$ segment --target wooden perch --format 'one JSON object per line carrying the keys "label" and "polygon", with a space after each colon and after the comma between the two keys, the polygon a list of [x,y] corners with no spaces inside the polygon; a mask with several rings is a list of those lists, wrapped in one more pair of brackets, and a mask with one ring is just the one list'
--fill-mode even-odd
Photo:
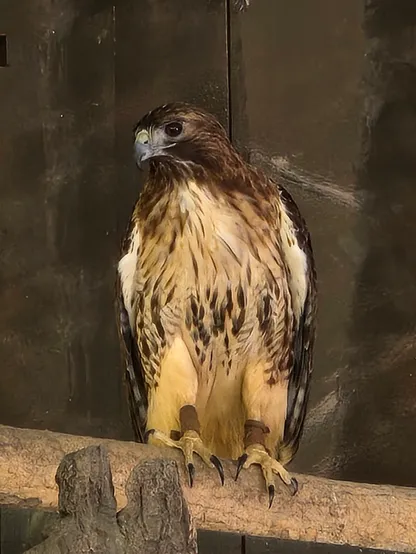
{"label": "wooden perch", "polygon": [[284,487],[278,488],[274,504],[270,511],[267,507],[267,499],[261,474],[256,466],[241,473],[238,484],[234,482],[235,463],[224,461],[225,485],[220,487],[217,473],[197,461],[194,487],[190,489],[187,483],[182,456],[179,452],[133,443],[74,436],[49,432],[0,426],[0,504],[57,509],[58,491],[55,479],[56,470],[65,454],[79,450],[90,445],[104,445],[109,454],[118,509],[126,505],[125,486],[133,468],[147,460],[166,458],[177,460],[182,489],[197,528],[332,544],[345,544],[406,552],[416,552],[416,490],[408,488],[341,482],[303,475],[298,476],[299,492],[292,498]]}

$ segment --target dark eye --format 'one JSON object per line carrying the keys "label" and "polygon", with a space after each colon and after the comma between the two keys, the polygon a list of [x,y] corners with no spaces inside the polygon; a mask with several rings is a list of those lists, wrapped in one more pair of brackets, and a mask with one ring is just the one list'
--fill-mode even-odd
{"label": "dark eye", "polygon": [[171,122],[173,123],[168,123],[165,127],[165,132],[168,136],[173,138],[177,137],[181,134],[183,129],[183,125],[179,122]]}

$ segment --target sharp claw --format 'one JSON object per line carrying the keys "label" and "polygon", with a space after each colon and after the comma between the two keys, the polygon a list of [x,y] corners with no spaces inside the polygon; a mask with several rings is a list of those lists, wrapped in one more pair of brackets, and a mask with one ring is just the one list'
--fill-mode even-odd
{"label": "sharp claw", "polygon": [[242,468],[248,457],[248,455],[249,454],[245,453],[239,457],[237,465],[237,469],[236,473],[235,480],[236,482],[237,480]]}
{"label": "sharp claw", "polygon": [[298,491],[299,485],[298,487],[298,482],[296,478],[291,478],[291,482],[289,487],[290,487],[292,495],[292,496],[296,495],[296,494]]}
{"label": "sharp claw", "polygon": [[193,464],[189,462],[187,468],[188,466],[189,484],[191,488],[193,485],[195,472],[195,468]]}
{"label": "sharp claw", "polygon": [[155,429],[150,429],[148,430],[147,430],[144,436],[144,442],[147,443],[148,443],[149,436],[155,433]]}
{"label": "sharp claw", "polygon": [[269,510],[272,506],[275,494],[275,486],[272,484],[271,483],[268,487],[269,499]]}
{"label": "sharp claw", "polygon": [[210,460],[213,464],[219,473],[222,486],[224,485],[224,472],[223,467],[219,458],[214,455],[211,455]]}

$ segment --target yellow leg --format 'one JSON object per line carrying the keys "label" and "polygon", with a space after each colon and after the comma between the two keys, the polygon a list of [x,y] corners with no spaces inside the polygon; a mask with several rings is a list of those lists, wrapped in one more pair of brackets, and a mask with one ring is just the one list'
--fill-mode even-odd
{"label": "yellow leg", "polygon": [[204,444],[199,434],[199,424],[195,407],[188,405],[181,408],[180,412],[180,416],[182,436],[177,441],[171,438],[161,431],[155,430],[148,431],[149,442],[179,449],[183,452],[188,473],[190,486],[193,486],[195,471],[193,456],[195,452],[209,467],[216,468],[220,476],[221,484],[224,485],[224,473],[222,465],[220,461]]}
{"label": "yellow leg", "polygon": [[275,493],[274,478],[277,474],[290,489],[292,494],[296,494],[298,487],[297,481],[292,477],[280,462],[270,455],[270,452],[274,453],[283,436],[285,422],[287,402],[287,380],[283,378],[272,384],[267,383],[268,375],[266,364],[259,364],[247,368],[244,378],[242,392],[247,418],[245,425],[244,452],[238,460],[236,480],[242,468],[247,469],[254,464],[260,465],[269,495],[269,508],[272,505]]}
{"label": "yellow leg", "polygon": [[[181,338],[177,337],[165,355],[161,363],[160,374],[157,385],[151,391],[149,404],[146,435],[148,442],[182,450],[189,475],[190,484],[192,487],[195,470],[192,454],[197,453],[209,467],[214,467],[218,470],[222,484],[225,478],[220,460],[209,451],[202,441],[199,434],[199,421],[195,406],[198,389],[198,377],[187,347]],[[177,440],[171,437],[173,431],[179,435]]]}

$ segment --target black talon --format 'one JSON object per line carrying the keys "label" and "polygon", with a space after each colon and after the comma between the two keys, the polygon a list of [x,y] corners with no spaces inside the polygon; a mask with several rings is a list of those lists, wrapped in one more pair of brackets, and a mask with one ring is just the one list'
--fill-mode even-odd
{"label": "black talon", "polygon": [[193,485],[195,473],[195,468],[193,464],[192,463],[188,463],[188,465],[189,483],[190,487],[194,486]]}
{"label": "black talon", "polygon": [[148,443],[149,436],[155,433],[155,429],[150,429],[148,430],[147,430],[144,436],[144,442],[147,443]]}
{"label": "black talon", "polygon": [[237,480],[242,468],[248,457],[248,455],[249,454],[245,453],[239,457],[237,465],[237,470],[235,478],[235,481],[238,481]]}
{"label": "black talon", "polygon": [[224,484],[224,472],[223,467],[219,458],[214,455],[211,455],[210,460],[213,464],[217,470],[220,476],[222,487]]}
{"label": "black talon", "polygon": [[271,483],[268,487],[269,499],[269,510],[272,506],[275,494],[275,486],[272,484]]}
{"label": "black talon", "polygon": [[291,478],[290,489],[291,487],[292,496],[296,495],[297,491],[298,493],[298,488],[299,488],[297,479],[293,478]]}

